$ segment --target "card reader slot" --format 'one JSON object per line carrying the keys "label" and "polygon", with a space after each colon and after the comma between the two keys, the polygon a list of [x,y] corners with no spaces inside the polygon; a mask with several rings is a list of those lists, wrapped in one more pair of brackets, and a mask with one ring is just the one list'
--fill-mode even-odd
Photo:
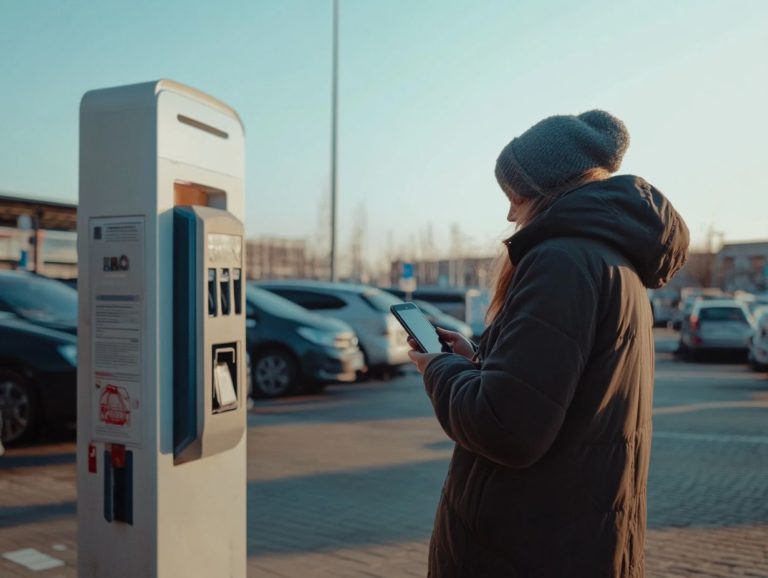
{"label": "card reader slot", "polygon": [[208,268],[208,316],[217,316],[217,297],[216,268]]}
{"label": "card reader slot", "polygon": [[233,271],[233,294],[235,314],[239,316],[242,312],[242,270],[239,268],[234,268]]}
{"label": "card reader slot", "polygon": [[220,280],[221,315],[230,315],[230,271],[227,267],[223,269],[221,269]]}

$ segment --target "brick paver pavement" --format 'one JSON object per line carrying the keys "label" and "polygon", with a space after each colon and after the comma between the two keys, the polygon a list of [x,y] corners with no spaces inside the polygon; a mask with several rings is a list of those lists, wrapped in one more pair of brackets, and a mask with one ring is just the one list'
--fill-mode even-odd
{"label": "brick paver pavement", "polygon": [[[332,387],[326,394],[259,403],[249,416],[248,445],[248,568],[250,577],[377,577],[395,578],[426,575],[426,550],[438,495],[452,447],[436,424],[417,375],[410,374],[390,382]],[[648,577],[768,577],[768,383],[764,374],[751,374],[744,366],[683,364],[662,353],[658,365],[654,444],[649,492]],[[0,461],[0,553],[31,547],[65,561],[67,566],[34,573],[0,557],[0,576],[72,577],[76,575],[74,443],[67,441],[11,450]]]}

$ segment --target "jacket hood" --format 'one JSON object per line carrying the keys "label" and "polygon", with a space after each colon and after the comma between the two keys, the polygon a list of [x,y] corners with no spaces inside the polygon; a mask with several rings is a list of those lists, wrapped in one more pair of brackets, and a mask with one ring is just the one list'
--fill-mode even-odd
{"label": "jacket hood", "polygon": [[506,241],[511,261],[516,266],[529,250],[547,239],[558,237],[583,237],[601,241],[615,248],[631,261],[644,285],[649,288],[659,288],[666,284],[684,264],[688,256],[689,231],[682,218],[663,194],[640,177],[629,175],[622,175],[587,184],[563,194],[549,207]]}

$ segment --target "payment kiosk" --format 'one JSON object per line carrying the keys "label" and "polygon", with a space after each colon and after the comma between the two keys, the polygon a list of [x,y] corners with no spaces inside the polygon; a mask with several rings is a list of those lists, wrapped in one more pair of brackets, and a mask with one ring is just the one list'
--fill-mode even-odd
{"label": "payment kiosk", "polygon": [[180,83],[162,81],[90,91],[82,98],[80,114],[80,187],[78,213],[79,292],[78,367],[78,574],[81,578],[244,577],[246,573],[246,385],[244,233],[244,129],[236,112],[224,103]]}

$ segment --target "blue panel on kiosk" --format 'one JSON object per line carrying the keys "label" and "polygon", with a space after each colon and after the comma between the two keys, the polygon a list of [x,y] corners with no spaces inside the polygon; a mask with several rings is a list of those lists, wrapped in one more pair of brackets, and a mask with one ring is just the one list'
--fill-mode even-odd
{"label": "blue panel on kiosk", "polygon": [[196,345],[198,305],[196,298],[197,277],[198,273],[196,249],[197,230],[197,217],[190,207],[175,207],[174,211],[173,228],[173,395],[173,422],[174,456],[178,456],[197,438],[197,405],[198,401],[197,374],[197,350]]}

